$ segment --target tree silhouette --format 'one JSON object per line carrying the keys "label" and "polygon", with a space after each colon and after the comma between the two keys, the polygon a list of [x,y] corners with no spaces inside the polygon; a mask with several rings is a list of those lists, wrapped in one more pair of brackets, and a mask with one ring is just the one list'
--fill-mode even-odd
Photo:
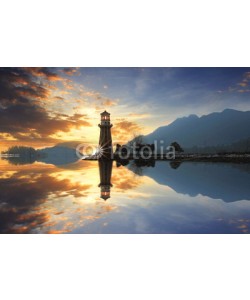
{"label": "tree silhouette", "polygon": [[143,142],[143,136],[139,134],[135,133],[133,133],[133,138],[132,140],[128,142],[128,146],[132,147],[134,144],[137,145],[142,144]]}
{"label": "tree silhouette", "polygon": [[179,145],[180,144],[176,142],[172,142],[171,145],[173,147],[174,147],[176,152],[184,152],[183,148]]}
{"label": "tree silhouette", "polygon": [[31,164],[36,161],[36,156],[37,152],[34,148],[30,147],[20,146],[12,146],[7,150],[2,152],[2,154],[10,155],[8,156],[3,158],[7,160],[12,164],[16,165],[27,164]]}

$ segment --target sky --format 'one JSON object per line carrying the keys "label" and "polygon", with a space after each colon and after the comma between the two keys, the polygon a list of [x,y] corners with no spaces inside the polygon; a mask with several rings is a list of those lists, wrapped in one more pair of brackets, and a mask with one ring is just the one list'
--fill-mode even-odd
{"label": "sky", "polygon": [[98,125],[101,112],[105,110],[111,113],[111,120],[113,124],[112,132],[113,142],[125,143],[136,134],[148,134],[160,126],[167,125],[177,118],[194,114],[200,116],[230,108],[245,111],[250,109],[250,68],[67,68],[0,68],[0,149],[14,144],[30,145],[39,148],[54,145],[64,141],[81,141],[85,143],[98,143],[99,131]]}

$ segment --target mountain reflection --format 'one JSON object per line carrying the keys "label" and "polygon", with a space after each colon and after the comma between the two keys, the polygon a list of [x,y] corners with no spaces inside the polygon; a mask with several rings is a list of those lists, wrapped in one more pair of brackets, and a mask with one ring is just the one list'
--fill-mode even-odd
{"label": "mountain reflection", "polygon": [[[213,163],[189,162],[179,163],[181,162],[157,162],[153,160],[151,161],[132,161],[127,165],[129,170],[133,171],[135,175],[141,176],[145,175],[155,180],[158,184],[165,185],[171,188],[176,192],[180,194],[186,194],[192,197],[199,195],[207,196],[213,199],[221,199],[226,202],[232,202],[242,200],[250,200],[250,164],[245,164]],[[99,161],[100,186],[101,192],[100,197],[105,200],[111,197],[111,183],[112,169],[113,161]],[[139,180],[136,177],[123,183],[123,188],[129,187],[132,188],[136,186]]]}
{"label": "mountain reflection", "polygon": [[140,170],[134,168],[133,164],[129,165],[129,169],[139,175],[145,175],[155,180],[158,184],[165,185],[171,188],[176,192],[182,194],[186,194],[192,197],[194,197],[200,194],[215,199],[221,199],[226,202],[230,202],[242,200],[250,200],[250,164],[211,163],[191,162],[176,163],[172,162],[156,162],[155,167],[151,168],[141,167]]}

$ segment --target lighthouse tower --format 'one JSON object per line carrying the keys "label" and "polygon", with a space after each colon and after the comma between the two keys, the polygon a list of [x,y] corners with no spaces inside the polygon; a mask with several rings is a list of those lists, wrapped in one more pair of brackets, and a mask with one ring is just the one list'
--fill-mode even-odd
{"label": "lighthouse tower", "polygon": [[111,127],[113,126],[110,122],[110,113],[109,113],[105,110],[104,112],[100,114],[101,116],[101,122],[98,126],[100,127],[100,136],[99,140],[100,154],[101,154],[100,158],[110,160],[112,157],[113,151],[112,146]]}

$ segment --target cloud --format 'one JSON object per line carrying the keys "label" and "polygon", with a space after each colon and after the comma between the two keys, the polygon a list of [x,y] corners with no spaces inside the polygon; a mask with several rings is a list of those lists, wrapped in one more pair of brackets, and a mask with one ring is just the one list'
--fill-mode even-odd
{"label": "cloud", "polygon": [[101,106],[102,108],[102,109],[106,107],[116,106],[119,102],[119,99],[112,99],[108,97],[104,96],[104,95],[97,91],[90,90],[86,90],[83,86],[80,86],[79,89],[79,96],[83,98],[88,99],[91,103],[92,105],[93,103],[96,105],[96,109],[99,110]]}
{"label": "cloud", "polygon": [[56,96],[52,99],[62,101],[64,100],[64,98],[60,96]]}
{"label": "cloud", "polygon": [[[240,93],[249,93],[250,91],[250,72],[245,72],[243,75],[243,79],[238,83],[236,87],[232,88],[231,87],[231,91],[236,91]],[[240,87],[240,88],[238,87],[239,85]]]}
{"label": "cloud", "polygon": [[105,107],[109,107],[117,105],[117,104],[119,100],[117,100],[105,99],[101,101],[101,105]]}
{"label": "cloud", "polygon": [[39,67],[30,67],[28,68],[22,68],[24,71],[28,73],[37,78],[38,77],[51,81],[59,81],[63,80],[63,77],[59,76],[57,73],[52,71],[51,68]]}
{"label": "cloud", "polygon": [[140,131],[141,133],[142,128],[140,125],[135,122],[126,120],[127,119],[118,119],[116,123],[115,121],[115,125],[112,129],[113,141],[118,141],[116,142],[122,143],[126,142],[133,138],[134,135],[139,133]]}
{"label": "cloud", "polygon": [[242,87],[246,87],[247,86],[247,82],[242,82],[237,84],[240,85]]}
{"label": "cloud", "polygon": [[130,112],[129,117],[140,119],[149,118],[150,116],[150,114],[142,113],[131,113]]}
{"label": "cloud", "polygon": [[[0,68],[0,133],[10,134],[12,137],[21,141],[29,139],[36,139],[49,140],[49,136],[59,132],[68,132],[72,129],[79,129],[80,127],[91,126],[91,125],[88,121],[84,120],[85,115],[76,114],[72,115],[61,115],[49,110],[45,103],[48,102],[52,92],[48,86],[47,81],[51,83],[58,81],[64,82],[64,79],[54,72],[47,68]],[[62,100],[61,97],[57,96],[57,100]]]}
{"label": "cloud", "polygon": [[64,88],[68,90],[73,90],[74,89],[74,85],[72,80],[66,79],[65,78],[62,82]]}
{"label": "cloud", "polygon": [[77,67],[65,67],[67,68],[63,68],[61,71],[65,74],[69,76],[77,75],[78,76],[80,75],[79,68]]}

